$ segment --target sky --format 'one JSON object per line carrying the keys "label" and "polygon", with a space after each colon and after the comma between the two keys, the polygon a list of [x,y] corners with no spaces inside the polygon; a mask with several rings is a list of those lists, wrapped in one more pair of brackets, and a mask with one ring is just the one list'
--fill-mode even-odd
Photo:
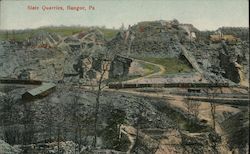
{"label": "sky", "polygon": [[[36,28],[42,26],[54,25],[55,26],[64,25],[68,26],[72,25],[93,26],[105,26],[108,28],[120,28],[123,22],[125,26],[136,24],[141,21],[168,20],[176,19],[182,23],[190,23],[200,30],[214,30],[219,27],[226,26],[249,27],[249,13],[248,0],[75,0],[71,1],[67,0],[0,0],[0,29],[15,29]],[[83,6],[88,8],[92,6],[96,9],[92,10],[78,11],[67,10],[67,6]],[[63,7],[65,11],[59,10],[42,11],[43,6]],[[38,6],[40,10],[29,10],[27,6]]]}

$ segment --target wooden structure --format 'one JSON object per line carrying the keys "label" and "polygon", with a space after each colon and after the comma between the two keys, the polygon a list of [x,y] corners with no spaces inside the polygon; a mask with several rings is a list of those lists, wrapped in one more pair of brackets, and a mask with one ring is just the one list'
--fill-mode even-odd
{"label": "wooden structure", "polygon": [[57,86],[53,83],[43,83],[42,85],[38,87],[28,91],[23,94],[22,97],[23,100],[30,100],[39,99],[44,97],[48,95],[54,91],[56,87]]}
{"label": "wooden structure", "polygon": [[233,44],[239,41],[239,38],[236,37],[232,35],[210,35],[210,40],[215,43],[217,43],[223,40],[229,43],[229,44]]}
{"label": "wooden structure", "polygon": [[109,78],[114,78],[125,77],[127,76],[129,72],[129,68],[132,62],[132,58],[131,60],[130,58],[118,55],[118,56],[115,57],[111,64],[109,72]]}

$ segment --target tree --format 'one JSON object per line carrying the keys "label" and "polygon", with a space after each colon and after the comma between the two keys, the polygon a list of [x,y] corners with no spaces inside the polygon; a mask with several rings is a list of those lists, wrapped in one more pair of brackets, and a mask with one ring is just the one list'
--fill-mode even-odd
{"label": "tree", "polygon": [[[72,117],[75,125],[74,130],[75,128],[75,142],[78,142],[78,150],[80,153],[81,149],[81,126],[80,117],[81,119],[80,114],[80,108],[79,99],[78,92],[75,93],[77,94],[73,97],[72,104],[72,112],[73,116]],[[75,154],[77,150],[75,148]]]}
{"label": "tree", "polygon": [[44,112],[46,113],[45,124],[46,133],[48,134],[45,139],[46,141],[48,137],[48,141],[51,142],[52,140],[53,133],[52,132],[52,128],[54,123],[53,120],[54,115],[53,114],[53,107],[49,101],[48,97],[46,97],[45,100],[43,108]]}
{"label": "tree", "polygon": [[144,118],[146,115],[147,110],[150,110],[142,103],[140,102],[143,102],[143,99],[138,99],[138,105],[137,112],[134,118],[135,120],[136,134],[135,143],[133,149],[133,151],[137,154],[139,154],[139,147],[141,143],[139,142],[141,141],[140,138],[140,129],[142,129],[142,125],[146,123],[144,123],[145,119]]}
{"label": "tree", "polygon": [[142,107],[140,103],[139,102],[138,111],[138,112],[135,118],[136,126],[136,138],[134,147],[136,147],[135,152],[137,154],[139,153],[139,147],[138,149],[139,141],[139,137],[140,125],[141,115]]}
{"label": "tree", "polygon": [[34,129],[35,129],[34,125],[34,121],[35,117],[34,119],[35,114],[33,110],[32,109],[32,104],[29,102],[23,102],[24,110],[24,116],[22,120],[24,126],[23,139],[23,144],[29,144],[33,142],[34,136]]}
{"label": "tree", "polygon": [[8,143],[12,145],[15,144],[20,144],[22,141],[22,134],[20,130],[15,126],[11,126],[16,123],[16,121],[18,114],[17,115],[18,111],[15,109],[15,105],[16,101],[11,94],[6,94],[8,95],[4,96],[0,99],[0,103],[2,106],[1,110],[0,108],[0,113],[1,125],[4,131],[4,140]]}
{"label": "tree", "polygon": [[186,99],[185,97],[184,103],[187,109],[189,114],[192,115],[197,119],[199,114],[199,108],[201,104],[197,101],[191,100],[190,100],[188,96]]}
{"label": "tree", "polygon": [[[210,109],[212,124],[212,128],[213,128],[216,134],[216,108],[217,104],[215,102],[216,91],[218,90],[210,88],[205,91],[207,93],[207,97],[209,98]],[[219,141],[218,138],[221,138],[218,136],[212,136],[214,137],[210,137],[212,138],[210,139],[212,143],[212,148],[214,151],[215,153],[217,150],[217,145]],[[217,133],[216,135],[218,135]]]}
{"label": "tree", "polygon": [[119,29],[122,31],[126,30],[125,29],[124,23],[122,23],[121,27]]}
{"label": "tree", "polygon": [[64,105],[66,104],[59,102],[55,102],[58,103],[54,106],[53,107],[53,111],[54,115],[53,120],[55,124],[55,127],[57,139],[57,151],[58,149],[57,153],[59,154],[60,152],[60,142],[64,135],[62,131],[63,129],[61,128],[64,128],[64,124],[66,116],[65,113],[66,115],[66,107]]}
{"label": "tree", "polygon": [[118,109],[110,108],[111,111],[107,121],[108,126],[105,129],[104,134],[104,138],[106,141],[107,146],[108,148],[120,150],[120,148],[123,148],[124,146],[124,142],[126,141],[123,141],[120,135],[121,134],[120,129],[121,125],[125,122],[126,114],[123,110]]}
{"label": "tree", "polygon": [[109,67],[113,58],[111,58],[115,55],[110,55],[113,53],[109,53],[107,52],[103,54],[101,55],[103,55],[102,62],[102,68],[101,70],[99,80],[98,78],[97,83],[96,100],[95,109],[94,118],[95,116],[94,125],[95,125],[94,128],[94,135],[93,146],[96,147],[97,139],[97,131],[98,121],[98,117],[100,105],[100,98],[102,91],[106,86],[104,83],[104,78],[109,69]]}
{"label": "tree", "polygon": [[204,91],[206,92],[208,99],[209,97],[210,110],[212,122],[212,127],[216,132],[216,107],[217,105],[215,103],[214,98],[215,100],[216,91],[217,90],[215,90],[211,88]]}
{"label": "tree", "polygon": [[87,111],[87,110],[82,102],[81,104],[80,95],[80,91],[76,91],[73,97],[72,104],[70,105],[71,107],[69,114],[73,116],[72,117],[74,128],[75,141],[78,145],[78,149],[76,147],[75,152],[76,154],[77,150],[78,150],[79,153],[81,150],[81,149],[83,142],[82,138],[83,134],[82,135],[84,129],[86,130],[87,127],[86,126],[91,123],[93,122],[92,117],[93,117],[91,112]]}

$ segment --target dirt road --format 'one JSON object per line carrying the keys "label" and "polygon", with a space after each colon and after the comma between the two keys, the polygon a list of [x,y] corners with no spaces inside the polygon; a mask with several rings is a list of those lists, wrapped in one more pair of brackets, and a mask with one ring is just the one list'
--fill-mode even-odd
{"label": "dirt road", "polygon": [[162,75],[166,70],[164,67],[164,66],[157,64],[141,60],[137,59],[133,59],[139,62],[148,64],[153,65],[159,68],[159,71],[155,72],[151,74],[145,75],[145,76],[134,79],[128,80],[124,82],[129,83],[130,83],[134,82],[132,83],[144,80],[145,78],[149,78],[153,76]]}

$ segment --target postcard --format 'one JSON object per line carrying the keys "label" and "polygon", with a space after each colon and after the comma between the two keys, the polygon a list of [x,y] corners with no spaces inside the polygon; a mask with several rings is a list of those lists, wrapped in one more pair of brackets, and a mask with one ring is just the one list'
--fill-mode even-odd
{"label": "postcard", "polygon": [[88,0],[0,0],[0,154],[181,154],[247,154],[249,150],[249,0]]}

